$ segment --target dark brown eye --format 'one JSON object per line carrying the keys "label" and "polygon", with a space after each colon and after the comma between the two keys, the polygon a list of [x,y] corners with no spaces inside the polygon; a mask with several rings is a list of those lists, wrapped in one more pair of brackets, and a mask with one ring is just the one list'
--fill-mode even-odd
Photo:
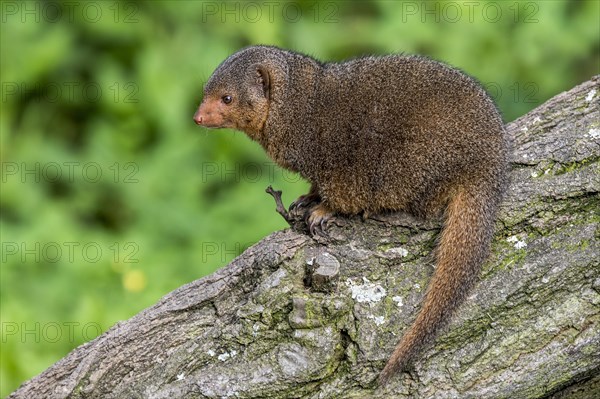
{"label": "dark brown eye", "polygon": [[228,95],[226,95],[222,97],[222,100],[224,104],[230,104],[232,101],[232,96]]}

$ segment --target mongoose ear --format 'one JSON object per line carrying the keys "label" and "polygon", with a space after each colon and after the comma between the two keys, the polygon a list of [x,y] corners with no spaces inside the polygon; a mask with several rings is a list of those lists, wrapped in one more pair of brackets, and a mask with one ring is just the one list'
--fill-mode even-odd
{"label": "mongoose ear", "polygon": [[268,71],[266,67],[262,65],[257,65],[256,68],[257,78],[256,79],[257,84],[261,85],[265,98],[269,99],[270,93],[270,79]]}

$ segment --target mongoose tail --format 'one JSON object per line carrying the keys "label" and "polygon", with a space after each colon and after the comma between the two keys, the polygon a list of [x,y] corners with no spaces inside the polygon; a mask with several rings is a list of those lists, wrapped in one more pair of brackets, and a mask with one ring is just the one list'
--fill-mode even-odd
{"label": "mongoose tail", "polygon": [[384,384],[395,374],[405,369],[448,321],[454,311],[463,301],[476,280],[482,264],[487,256],[494,227],[494,219],[498,194],[492,191],[486,192],[484,184],[480,186],[460,187],[451,199],[446,210],[444,227],[441,233],[436,254],[436,268],[431,280],[420,312],[414,322],[400,340],[380,376],[380,383]]}

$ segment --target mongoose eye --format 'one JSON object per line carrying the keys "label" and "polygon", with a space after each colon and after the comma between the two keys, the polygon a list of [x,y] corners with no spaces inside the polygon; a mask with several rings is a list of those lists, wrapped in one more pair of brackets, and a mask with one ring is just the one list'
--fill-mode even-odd
{"label": "mongoose eye", "polygon": [[224,104],[230,104],[232,101],[232,96],[228,95],[226,95],[222,97],[222,100]]}

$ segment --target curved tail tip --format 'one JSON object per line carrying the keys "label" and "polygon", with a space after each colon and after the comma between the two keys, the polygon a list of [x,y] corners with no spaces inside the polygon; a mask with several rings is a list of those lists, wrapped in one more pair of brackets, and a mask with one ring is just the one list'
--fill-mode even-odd
{"label": "curved tail tip", "polygon": [[397,372],[397,365],[393,363],[388,363],[384,368],[380,374],[378,378],[378,385],[383,386],[388,384],[391,379]]}

